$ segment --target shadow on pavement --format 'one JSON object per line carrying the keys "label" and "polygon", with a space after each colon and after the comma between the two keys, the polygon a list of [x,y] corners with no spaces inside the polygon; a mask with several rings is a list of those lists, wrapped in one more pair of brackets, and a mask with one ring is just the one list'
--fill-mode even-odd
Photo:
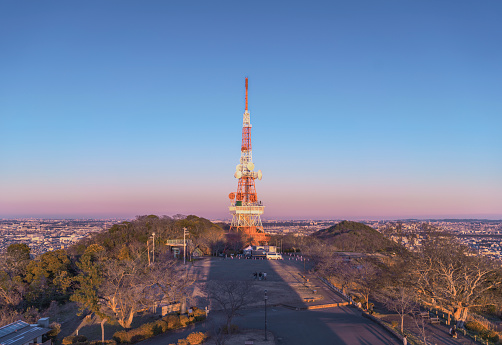
{"label": "shadow on pavement", "polygon": [[[291,345],[302,344],[374,344],[398,344],[398,342],[389,336],[387,332],[372,322],[364,318],[354,309],[345,307],[314,310],[304,310],[300,311],[283,308],[282,304],[292,305],[301,308],[306,308],[306,304],[292,286],[302,285],[303,261],[289,260],[286,256],[286,260],[269,261],[265,260],[231,259],[211,258],[208,277],[209,281],[249,280],[254,282],[260,296],[264,296],[263,292],[267,288],[267,329],[275,334],[277,343]],[[249,308],[240,312],[241,316],[234,318],[233,323],[243,328],[265,329],[265,303],[263,299]],[[267,280],[261,280],[254,281],[254,272],[267,272]]]}

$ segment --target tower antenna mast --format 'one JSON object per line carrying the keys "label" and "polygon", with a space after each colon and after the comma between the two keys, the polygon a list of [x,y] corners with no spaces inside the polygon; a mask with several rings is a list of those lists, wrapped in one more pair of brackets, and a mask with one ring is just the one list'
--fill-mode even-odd
{"label": "tower antenna mast", "polygon": [[245,111],[243,115],[242,141],[240,163],[237,165],[234,177],[238,179],[237,193],[230,193],[229,196],[231,203],[229,210],[232,215],[232,220],[230,230],[230,235],[238,233],[244,235],[246,243],[251,245],[264,244],[269,241],[270,236],[264,233],[261,217],[265,208],[262,203],[258,201],[255,185],[255,179],[261,180],[262,176],[261,170],[254,171],[254,164],[252,160],[251,131],[250,114],[248,108],[248,78],[245,78]]}

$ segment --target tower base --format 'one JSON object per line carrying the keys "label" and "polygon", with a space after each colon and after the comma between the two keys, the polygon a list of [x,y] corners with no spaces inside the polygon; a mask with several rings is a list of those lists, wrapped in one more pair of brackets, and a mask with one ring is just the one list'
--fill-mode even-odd
{"label": "tower base", "polygon": [[227,238],[232,241],[239,240],[241,241],[243,246],[256,245],[266,245],[270,240],[270,235],[263,232],[263,228],[253,227],[235,227],[231,226],[228,234]]}

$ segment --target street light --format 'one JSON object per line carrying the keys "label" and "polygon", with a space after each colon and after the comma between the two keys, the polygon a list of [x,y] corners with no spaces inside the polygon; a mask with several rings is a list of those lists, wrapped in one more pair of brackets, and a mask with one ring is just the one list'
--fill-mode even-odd
{"label": "street light", "polygon": [[155,261],[155,232],[152,233],[153,241],[153,255],[152,260],[153,258],[153,264]]}
{"label": "street light", "polygon": [[269,340],[267,338],[267,302],[268,298],[267,293],[267,289],[265,289],[264,293],[265,309],[265,340]]}
{"label": "street light", "polygon": [[187,228],[183,228],[184,234],[184,245],[183,243],[184,249],[184,264],[186,264],[186,236],[188,231]]}

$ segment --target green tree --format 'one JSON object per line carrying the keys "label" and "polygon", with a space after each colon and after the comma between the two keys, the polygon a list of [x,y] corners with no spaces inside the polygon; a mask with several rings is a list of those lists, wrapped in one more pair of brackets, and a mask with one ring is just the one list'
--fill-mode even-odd
{"label": "green tree", "polygon": [[47,252],[39,256],[34,260],[30,261],[26,268],[27,272],[25,279],[29,285],[27,297],[30,303],[39,307],[48,307],[52,300],[63,301],[69,297],[69,292],[72,282],[72,273],[71,262],[65,250],[61,249],[55,251]]}
{"label": "green tree", "polygon": [[3,256],[2,264],[1,268],[8,272],[11,277],[15,276],[19,276],[23,277],[26,273],[26,267],[30,261],[30,255],[31,249],[27,244],[21,243],[16,244],[12,244],[8,246],[4,255]]}
{"label": "green tree", "polygon": [[104,343],[104,324],[110,317],[105,312],[100,303],[99,296],[99,288],[102,284],[103,278],[101,274],[101,260],[105,252],[103,247],[96,244],[91,244],[86,250],[77,264],[80,273],[74,277],[77,287],[70,298],[71,301],[77,302],[78,305],[81,312],[86,310],[100,317],[101,321],[102,341]]}

